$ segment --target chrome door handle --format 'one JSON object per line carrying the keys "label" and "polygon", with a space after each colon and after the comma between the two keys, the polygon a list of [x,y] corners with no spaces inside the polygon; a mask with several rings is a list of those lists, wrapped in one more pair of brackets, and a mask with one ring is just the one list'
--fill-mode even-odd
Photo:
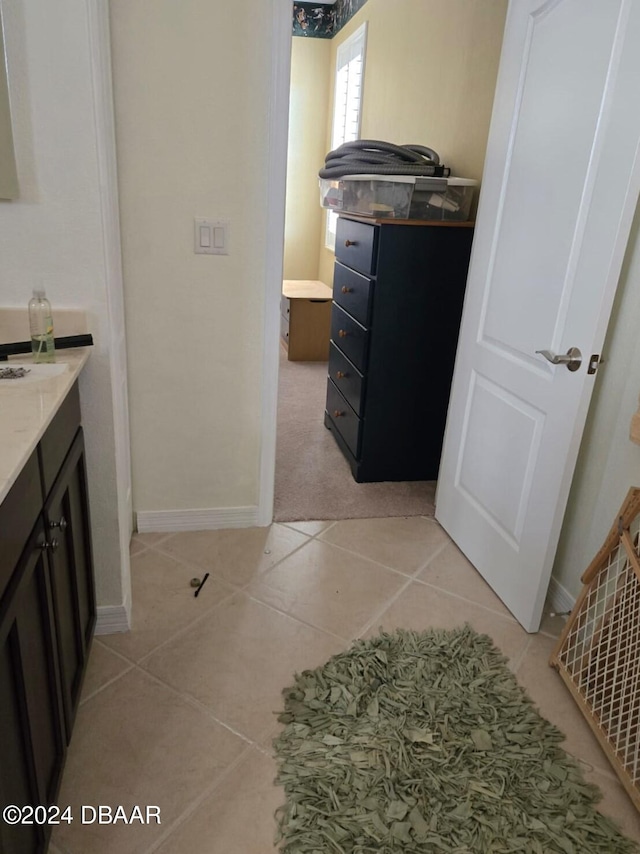
{"label": "chrome door handle", "polygon": [[541,355],[551,363],[555,365],[565,365],[572,372],[578,370],[582,363],[582,355],[580,349],[573,347],[569,349],[565,355],[557,355],[548,350],[539,350],[535,352]]}

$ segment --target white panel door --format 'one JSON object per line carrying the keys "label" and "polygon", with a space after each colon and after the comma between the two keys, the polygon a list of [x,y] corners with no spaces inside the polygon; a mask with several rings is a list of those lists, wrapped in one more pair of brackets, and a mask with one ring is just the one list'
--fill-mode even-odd
{"label": "white panel door", "polygon": [[[638,194],[640,122],[640,0],[512,0],[508,13],[437,492],[436,517],[528,632],[538,628],[594,379],[586,372],[591,355],[600,351]],[[582,351],[582,364],[576,372],[550,363],[537,350],[565,355],[572,346]]]}

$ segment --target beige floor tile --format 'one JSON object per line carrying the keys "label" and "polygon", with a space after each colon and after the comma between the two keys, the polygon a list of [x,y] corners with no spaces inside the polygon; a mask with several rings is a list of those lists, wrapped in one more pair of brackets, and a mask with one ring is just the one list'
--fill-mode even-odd
{"label": "beige floor tile", "polygon": [[563,631],[567,620],[566,616],[552,616],[550,607],[546,605],[543,615],[539,631],[550,635],[557,638]]}
{"label": "beige floor tile", "polygon": [[250,586],[247,593],[293,616],[339,635],[348,640],[356,636],[376,613],[381,610],[407,581],[406,577],[391,571],[369,560],[317,540],[313,540],[264,575],[260,582]]}
{"label": "beige floor tile", "polygon": [[157,545],[158,544],[169,536],[169,532],[149,532],[143,533],[135,532],[132,536],[131,542],[144,547]]}
{"label": "beige floor tile", "polygon": [[398,628],[412,629],[422,631],[432,628],[451,629],[469,623],[477,632],[489,635],[500,650],[510,659],[518,660],[528,641],[528,635],[515,621],[434,589],[418,582],[413,582],[372,626],[366,633],[367,638],[376,635],[380,627],[385,631],[392,631]]}
{"label": "beige floor tile", "polygon": [[254,749],[250,754],[224,778],[218,789],[195,810],[158,850],[156,854],[230,854],[236,852],[243,854],[266,854],[277,851],[274,841],[276,826],[274,812],[285,801],[283,789],[274,785],[276,766],[273,759]]}
{"label": "beige floor tile", "polygon": [[544,717],[553,723],[565,734],[566,738],[562,745],[565,750],[597,769],[609,770],[610,766],[583,716],[557,671],[547,663],[556,643],[555,639],[539,634],[532,636],[530,644],[516,674],[519,682],[526,690]]}
{"label": "beige floor tile", "polygon": [[191,563],[237,586],[245,586],[291,552],[308,541],[308,536],[283,525],[274,524],[269,527],[190,532],[181,532],[168,537],[159,548],[180,560]]}
{"label": "beige floor tile", "polygon": [[258,747],[269,754],[273,754],[273,743],[276,737],[285,726],[277,720],[274,720],[272,728],[262,737],[256,743]]}
{"label": "beige floor tile", "polygon": [[[617,821],[623,832],[640,843],[640,818],[564,684],[547,660],[566,621],[545,611],[540,635],[526,635],[433,518],[294,522],[262,528],[163,534],[137,534],[131,539],[134,629],[128,634],[102,636],[94,641],[59,803],[71,805],[79,816],[79,804],[159,805],[162,826],[74,825],[57,827],[49,854],[144,854],[151,845],[156,854],[260,854],[274,851],[275,810],[285,799],[273,782],[277,768],[270,754],[283,688],[293,683],[294,673],[323,664],[362,631],[368,636],[398,628],[452,628],[467,622],[490,637],[511,660],[518,679],[544,715],[568,736],[562,746],[584,763],[586,776],[602,790],[601,812]],[[188,581],[207,570],[212,574],[197,600]],[[215,721],[214,717],[256,743],[256,748]],[[398,594],[408,579],[384,567],[418,577]],[[132,669],[117,653],[144,664]],[[155,848],[173,822],[176,828]],[[195,810],[191,805],[209,791]]]}
{"label": "beige floor tile", "polygon": [[213,577],[209,578],[198,597],[194,598],[194,589],[189,585],[194,573],[192,568],[152,549],[147,549],[131,560],[133,612],[131,632],[101,636],[101,641],[110,648],[134,661],[138,661],[164,641],[200,617],[233,592],[231,587]]}
{"label": "beige floor tile", "polygon": [[53,842],[75,854],[141,854],[163,833],[163,826],[177,820],[184,811],[246,748],[245,742],[138,669],[134,669],[80,707],[58,803],[72,806],[73,816],[80,816],[80,805],[121,805],[125,807],[153,805],[160,807],[162,825],[116,825],[83,824],[79,821],[57,827]]}
{"label": "beige floor tile", "polygon": [[142,542],[138,538],[133,537],[130,542],[130,558],[138,554],[148,547]]}
{"label": "beige floor tile", "polygon": [[453,542],[449,542],[429,563],[415,578],[468,599],[473,602],[489,608],[506,616],[510,614],[507,608],[484,580],[480,574]]}
{"label": "beige floor tile", "polygon": [[633,804],[621,783],[617,778],[614,779],[595,770],[593,771],[585,771],[585,777],[591,782],[598,786],[603,796],[598,806],[599,811],[613,820],[625,835],[640,844],[640,814]]}
{"label": "beige floor tile", "polygon": [[284,523],[286,526],[311,536],[315,536],[333,525],[334,521],[296,521]]}
{"label": "beige floor tile", "polygon": [[405,573],[413,574],[431,558],[435,552],[450,540],[445,531],[433,520],[429,520],[422,517],[369,519],[359,519],[339,521],[331,528],[319,536],[320,540],[338,545],[391,567]]}
{"label": "beige floor tile", "polygon": [[83,701],[112,680],[123,674],[131,665],[115,654],[96,638],[92,645],[87,669],[82,690]]}
{"label": "beige floor tile", "polygon": [[240,593],[186,633],[163,647],[145,661],[144,667],[181,692],[186,692],[207,706],[218,719],[254,740],[261,740],[273,727],[276,712],[282,707],[281,690],[293,682],[294,672],[319,666],[345,646],[340,641],[257,602]]}

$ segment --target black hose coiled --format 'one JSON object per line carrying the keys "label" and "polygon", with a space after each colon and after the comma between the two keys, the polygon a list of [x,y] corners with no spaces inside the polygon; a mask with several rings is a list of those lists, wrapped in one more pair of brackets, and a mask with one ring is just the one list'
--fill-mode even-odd
{"label": "black hose coiled", "polygon": [[369,174],[386,174],[448,177],[451,169],[440,164],[439,155],[432,149],[419,145],[398,145],[378,140],[356,140],[345,143],[326,155],[324,167],[320,169],[318,174],[320,178],[338,178],[346,175]]}

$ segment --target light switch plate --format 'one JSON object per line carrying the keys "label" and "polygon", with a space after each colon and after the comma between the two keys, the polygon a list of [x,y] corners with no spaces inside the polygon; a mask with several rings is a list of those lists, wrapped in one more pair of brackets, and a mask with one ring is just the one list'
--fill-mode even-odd
{"label": "light switch plate", "polygon": [[229,221],[223,220],[215,220],[196,217],[194,220],[194,252],[197,254],[214,254],[229,255]]}

